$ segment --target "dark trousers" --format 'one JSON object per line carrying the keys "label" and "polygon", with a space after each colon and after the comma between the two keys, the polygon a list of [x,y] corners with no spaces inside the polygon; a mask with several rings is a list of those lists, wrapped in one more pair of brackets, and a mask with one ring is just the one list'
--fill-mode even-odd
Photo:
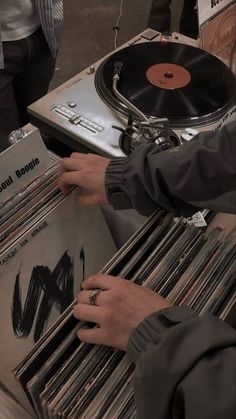
{"label": "dark trousers", "polygon": [[30,121],[29,120],[26,107],[47,93],[48,87],[53,75],[55,66],[55,60],[52,56],[41,27],[37,31],[30,36],[21,40],[5,42],[3,42],[3,48],[5,68],[0,70],[0,152],[9,146],[8,140],[8,136],[11,131],[23,126]]}
{"label": "dark trousers", "polygon": [[[151,6],[148,19],[147,26],[160,32],[170,32],[171,20],[171,12],[170,7],[172,0],[153,0]],[[184,0],[184,2],[180,20],[180,33],[181,33],[192,38],[196,38],[198,34],[198,18],[197,13],[195,9],[196,0]]]}

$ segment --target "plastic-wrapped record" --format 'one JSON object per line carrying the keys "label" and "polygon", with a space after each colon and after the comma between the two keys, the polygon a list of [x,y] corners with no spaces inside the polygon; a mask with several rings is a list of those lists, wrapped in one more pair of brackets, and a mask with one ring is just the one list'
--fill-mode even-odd
{"label": "plastic-wrapped record", "polygon": [[216,120],[232,107],[234,101],[232,92],[235,88],[235,79],[229,68],[216,57],[198,48],[182,44],[167,42],[147,42],[127,47],[116,52],[103,61],[95,74],[95,83],[97,91],[106,104],[123,115],[129,115],[127,109],[114,94],[112,87],[115,64],[120,61],[122,64],[118,89],[121,94],[144,113],[148,117],[168,118],[172,126],[189,126],[191,118],[191,125],[209,123]]}

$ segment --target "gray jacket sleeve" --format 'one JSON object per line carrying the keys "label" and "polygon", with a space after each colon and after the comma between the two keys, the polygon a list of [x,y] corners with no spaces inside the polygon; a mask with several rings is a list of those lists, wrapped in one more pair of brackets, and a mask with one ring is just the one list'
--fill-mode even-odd
{"label": "gray jacket sleeve", "polygon": [[154,144],[148,145],[140,145],[128,158],[118,158],[112,159],[107,169],[105,182],[108,199],[115,209],[134,208],[143,215],[150,215],[158,206],[164,208],[178,216],[189,216],[201,208],[230,213],[236,213],[236,121],[225,126],[218,132],[211,131],[198,134],[192,141],[181,146],[159,153],[157,148]]}
{"label": "gray jacket sleeve", "polygon": [[128,356],[136,365],[134,381],[134,391],[138,415],[138,419],[235,419],[236,415],[236,334],[235,330],[222,321],[210,315],[199,317],[190,309],[186,307],[173,307],[153,314],[145,319],[133,332],[128,342]]}

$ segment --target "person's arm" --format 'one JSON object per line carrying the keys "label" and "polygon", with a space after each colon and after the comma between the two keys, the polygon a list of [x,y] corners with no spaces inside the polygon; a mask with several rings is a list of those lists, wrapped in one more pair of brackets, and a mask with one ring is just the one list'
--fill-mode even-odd
{"label": "person's arm", "polygon": [[71,157],[62,159],[61,167],[60,188],[64,193],[68,193],[71,185],[80,185],[83,189],[79,202],[84,205],[102,205],[110,202],[115,209],[135,208],[140,214],[149,215],[160,206],[178,215],[190,216],[201,208],[206,208],[211,210],[232,213],[236,213],[236,143],[235,134],[236,122],[227,125],[218,132],[209,132],[201,133],[188,143],[159,153],[155,144],[141,145],[128,157],[109,159],[92,154],[72,153]]}
{"label": "person's arm", "polygon": [[[170,303],[153,291],[117,277],[102,275],[96,275],[87,279],[83,284],[83,290],[79,293],[73,313],[76,318],[97,324],[97,328],[79,328],[78,335],[81,341],[115,347],[127,351],[129,357],[136,365],[134,380],[134,386],[135,398],[139,419],[235,419],[236,405],[235,391],[236,387],[236,333],[234,329],[215,317],[208,315],[200,317],[190,309],[186,307],[171,307]],[[98,289],[100,290],[92,306],[90,301],[91,293]]]}
{"label": "person's arm", "polygon": [[201,208],[205,208],[217,211],[232,213],[236,213],[236,121],[225,126],[218,132],[206,132],[198,134],[192,141],[181,146],[162,152],[158,152],[158,148],[153,144],[139,146],[129,157],[112,159],[107,168],[105,181],[108,198],[116,209],[132,207],[142,214],[149,216],[159,205],[177,215],[189,216]]}
{"label": "person's arm", "polygon": [[186,307],[173,307],[152,314],[143,321],[132,333],[128,343],[128,356],[136,365],[134,380],[134,390],[137,409],[139,419],[235,419],[236,415],[236,332],[229,326],[215,317],[209,315],[201,317],[197,316],[192,310]]}

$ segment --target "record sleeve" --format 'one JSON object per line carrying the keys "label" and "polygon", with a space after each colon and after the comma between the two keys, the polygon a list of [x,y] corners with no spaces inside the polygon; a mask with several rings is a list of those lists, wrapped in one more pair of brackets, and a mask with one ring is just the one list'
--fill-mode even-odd
{"label": "record sleeve", "polygon": [[199,24],[200,26],[208,20],[219,14],[223,9],[227,9],[233,2],[234,4],[234,0],[197,0]]}
{"label": "record sleeve", "polygon": [[[99,208],[86,209],[78,206],[77,193],[75,189],[71,194],[66,197],[47,213],[46,207],[43,216],[27,231],[14,242],[11,247],[0,255],[0,272],[1,290],[0,301],[1,335],[3,344],[0,348],[0,379],[5,385],[24,406],[28,406],[20,386],[16,382],[12,371],[61,314],[73,301],[84,277],[98,271],[115,252],[114,244]],[[103,236],[102,245],[99,239]]]}
{"label": "record sleeve", "polygon": [[236,2],[230,6],[227,7],[222,11],[203,24],[200,28],[200,36],[203,49],[208,52],[215,55],[219,58],[231,69],[234,74],[236,74]]}

